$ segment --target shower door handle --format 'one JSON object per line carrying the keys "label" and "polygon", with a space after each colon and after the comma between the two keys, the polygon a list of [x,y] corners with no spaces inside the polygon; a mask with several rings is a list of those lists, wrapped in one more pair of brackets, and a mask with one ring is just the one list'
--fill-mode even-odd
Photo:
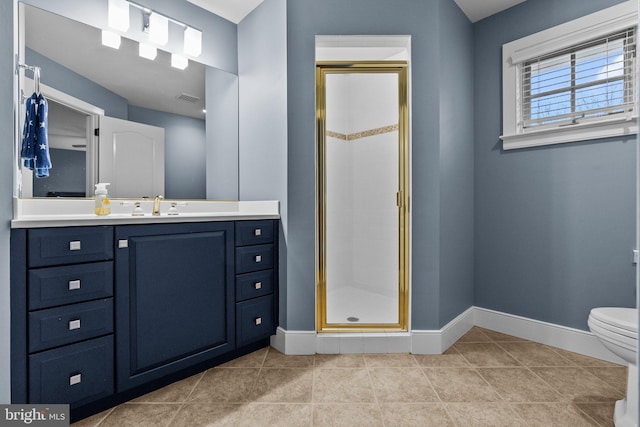
{"label": "shower door handle", "polygon": [[402,191],[398,191],[396,194],[396,203],[397,207],[402,207],[403,205],[402,195]]}

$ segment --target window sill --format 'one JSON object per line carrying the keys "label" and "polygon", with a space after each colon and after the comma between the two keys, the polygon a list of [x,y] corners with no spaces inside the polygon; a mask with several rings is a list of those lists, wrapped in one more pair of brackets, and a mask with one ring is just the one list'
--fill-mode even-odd
{"label": "window sill", "polygon": [[499,136],[503,143],[503,150],[508,150],[533,147],[579,141],[631,135],[638,133],[638,121],[636,116],[632,118],[621,118],[605,121],[607,122],[585,123],[568,126],[530,131],[524,133],[505,135]]}

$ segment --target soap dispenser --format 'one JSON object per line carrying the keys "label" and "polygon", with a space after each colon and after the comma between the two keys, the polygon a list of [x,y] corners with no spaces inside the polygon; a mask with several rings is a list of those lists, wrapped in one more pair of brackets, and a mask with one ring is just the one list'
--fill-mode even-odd
{"label": "soap dispenser", "polygon": [[99,183],[95,185],[95,215],[109,215],[111,212],[110,202],[106,186],[111,185],[108,183]]}

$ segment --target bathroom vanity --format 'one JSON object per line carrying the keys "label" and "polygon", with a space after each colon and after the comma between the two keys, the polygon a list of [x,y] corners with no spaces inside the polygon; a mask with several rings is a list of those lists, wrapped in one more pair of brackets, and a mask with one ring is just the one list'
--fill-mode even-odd
{"label": "bathroom vanity", "polygon": [[138,217],[122,214],[101,218],[89,215],[74,220],[77,225],[69,226],[69,218],[64,215],[51,218],[23,215],[12,223],[11,246],[12,403],[68,403],[76,420],[267,345],[277,323],[278,279],[278,217],[276,209],[241,211],[185,213],[176,216]]}

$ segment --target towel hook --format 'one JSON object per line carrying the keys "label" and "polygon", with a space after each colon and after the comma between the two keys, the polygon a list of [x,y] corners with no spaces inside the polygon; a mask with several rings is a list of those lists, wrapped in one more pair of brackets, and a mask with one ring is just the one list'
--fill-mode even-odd
{"label": "towel hook", "polygon": [[34,77],[34,92],[39,95],[40,93],[40,68],[35,66],[33,71]]}
{"label": "towel hook", "polygon": [[[19,74],[19,70],[22,69],[28,70],[33,72],[34,86],[34,92],[38,94],[40,93],[40,67],[27,65],[19,62],[18,54],[16,57],[16,73]],[[22,103],[24,103],[28,96],[26,96],[22,92]],[[20,91],[23,92],[25,91]]]}

